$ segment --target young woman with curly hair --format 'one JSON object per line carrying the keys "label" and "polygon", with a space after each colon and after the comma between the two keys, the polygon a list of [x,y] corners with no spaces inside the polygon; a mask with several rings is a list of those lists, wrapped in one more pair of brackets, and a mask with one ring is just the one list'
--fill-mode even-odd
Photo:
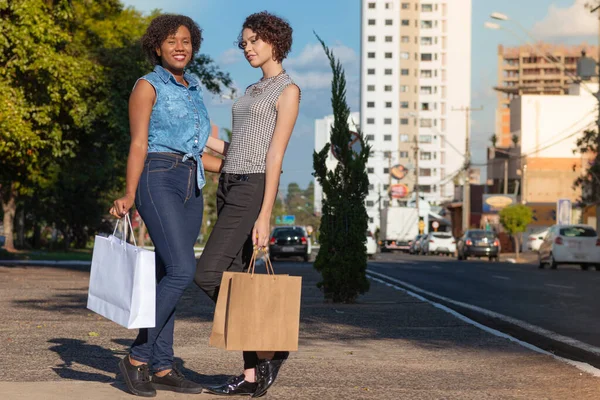
{"label": "young woman with curly hair", "polygon": [[[217,197],[218,218],[198,263],[195,282],[213,301],[217,300],[220,282],[224,271],[240,272],[247,268],[254,246],[267,247],[270,233],[270,219],[278,188],[283,158],[298,115],[300,99],[300,89],[285,72],[281,64],[291,49],[292,39],[292,29],[286,21],[267,12],[259,12],[246,18],[237,42],[251,66],[262,70],[262,78],[247,88],[243,96],[236,100],[232,109],[233,122],[231,144],[220,142],[210,148],[226,156],[219,182]],[[249,395],[255,397],[262,396],[273,383],[281,366],[288,356],[288,352],[266,353],[244,352],[244,373],[221,385],[206,388],[209,392],[221,395]]]}
{"label": "young woman with curly hair", "polygon": [[[173,365],[173,343],[175,308],[184,291],[193,280],[196,268],[196,261],[193,247],[200,230],[203,212],[202,188],[205,184],[204,169],[216,172],[220,170],[221,160],[203,153],[203,149],[210,141],[210,123],[198,78],[185,72],[185,68],[200,48],[202,38],[200,29],[189,17],[178,15],[161,15],[152,20],[142,40],[142,46],[155,70],[137,81],[130,96],[129,111],[131,139],[127,167],[125,196],[115,200],[110,212],[117,218],[125,217],[134,203],[145,223],[155,247],[157,284],[156,289],[156,319],[154,328],[141,329],[130,350],[130,354],[120,361],[119,367],[129,390],[137,396],[155,397],[157,389],[188,393],[200,393],[203,387],[186,379]],[[150,379],[150,362],[154,373]]]}

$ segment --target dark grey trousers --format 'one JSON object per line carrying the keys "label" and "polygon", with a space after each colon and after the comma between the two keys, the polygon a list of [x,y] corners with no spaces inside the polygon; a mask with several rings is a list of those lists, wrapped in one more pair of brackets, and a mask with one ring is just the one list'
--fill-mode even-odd
{"label": "dark grey trousers", "polygon": [[[264,192],[265,174],[233,174],[221,173],[217,193],[217,220],[198,262],[194,281],[212,300],[216,302],[223,272],[227,271],[236,272],[242,272],[248,268],[251,259],[253,247],[251,235],[254,224],[261,210]],[[258,360],[255,352],[244,352],[244,368],[248,369],[256,367]]]}

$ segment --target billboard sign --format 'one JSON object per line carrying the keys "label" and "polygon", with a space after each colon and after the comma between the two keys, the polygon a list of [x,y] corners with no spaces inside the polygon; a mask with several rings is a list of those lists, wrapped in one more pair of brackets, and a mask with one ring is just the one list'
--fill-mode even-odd
{"label": "billboard sign", "polygon": [[482,213],[497,213],[504,208],[511,205],[516,204],[516,196],[512,195],[494,194],[485,194],[483,196]]}
{"label": "billboard sign", "polygon": [[570,199],[558,199],[556,209],[557,210],[556,215],[557,224],[562,225],[570,225],[571,223],[572,208],[572,204]]}
{"label": "billboard sign", "polygon": [[390,186],[390,195],[392,199],[402,199],[408,196],[409,192],[409,189],[407,185],[403,184],[394,184]]}
{"label": "billboard sign", "polygon": [[397,180],[401,180],[407,175],[408,171],[408,169],[404,166],[399,164],[394,166],[393,166],[390,171],[391,176]]}

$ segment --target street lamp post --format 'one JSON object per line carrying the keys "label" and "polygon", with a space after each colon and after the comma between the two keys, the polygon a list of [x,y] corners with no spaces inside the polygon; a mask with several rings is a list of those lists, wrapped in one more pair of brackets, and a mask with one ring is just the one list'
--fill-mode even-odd
{"label": "street lamp post", "polygon": [[[595,194],[594,199],[596,203],[595,207],[596,215],[596,230],[600,232],[600,202],[596,199],[599,190],[598,185],[593,184],[592,187],[593,194]],[[594,94],[600,105],[600,12],[598,12],[598,20],[599,24],[598,33],[599,36],[598,41],[598,58],[597,62],[598,68],[598,82],[599,86],[598,91]],[[597,121],[597,127],[598,131],[596,139],[597,141],[597,149],[595,160],[595,164],[599,166],[600,160],[600,151],[597,150],[600,148],[600,106],[599,108],[599,113]],[[591,9],[592,14],[593,13],[599,10],[600,6]]]}

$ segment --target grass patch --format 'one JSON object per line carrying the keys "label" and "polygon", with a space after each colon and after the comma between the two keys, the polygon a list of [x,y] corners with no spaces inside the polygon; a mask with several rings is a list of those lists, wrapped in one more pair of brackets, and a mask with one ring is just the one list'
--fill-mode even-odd
{"label": "grass patch", "polygon": [[92,257],[92,249],[75,249],[68,252],[62,251],[32,250],[20,251],[13,253],[0,248],[0,260],[49,260],[72,261],[91,261]]}

